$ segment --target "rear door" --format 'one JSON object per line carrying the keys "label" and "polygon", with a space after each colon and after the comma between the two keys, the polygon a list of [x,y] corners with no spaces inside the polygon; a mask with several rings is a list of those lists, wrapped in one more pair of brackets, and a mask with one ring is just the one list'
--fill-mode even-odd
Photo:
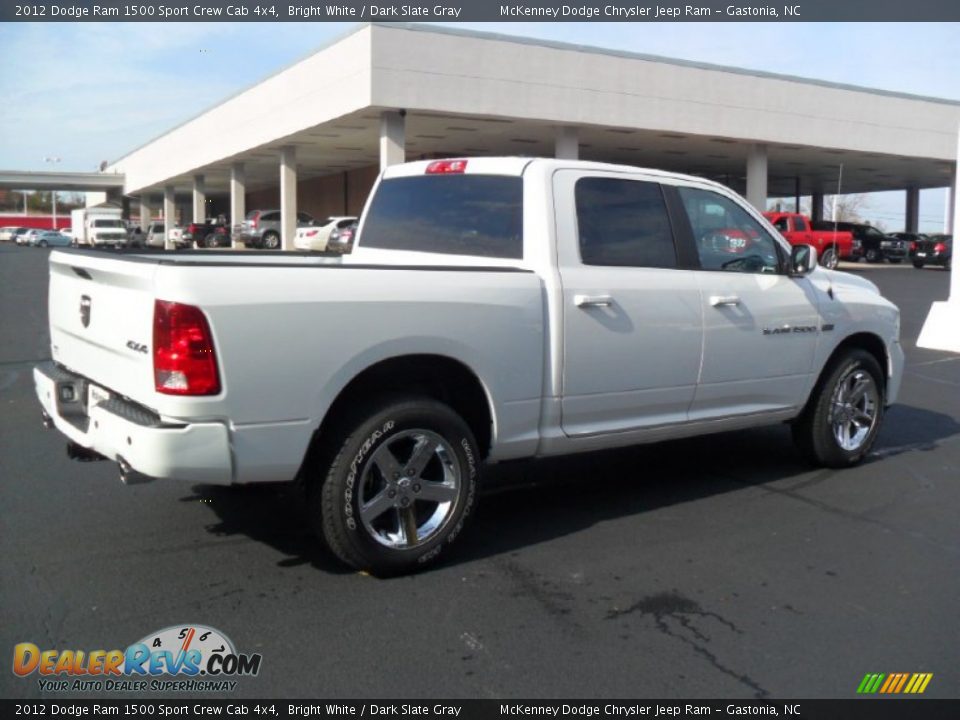
{"label": "rear door", "polygon": [[680,187],[676,190],[684,207],[701,269],[696,274],[703,301],[704,329],[703,361],[695,398],[690,409],[691,421],[782,410],[798,406],[808,385],[821,327],[815,291],[808,277],[792,278],[785,273],[786,252],[763,225],[733,198],[706,188]]}
{"label": "rear door", "polygon": [[667,205],[660,183],[641,174],[570,170],[557,171],[553,180],[557,223],[558,264],[563,288],[563,334],[562,425],[564,433],[574,437],[647,428],[684,421],[694,394],[701,356],[702,314],[696,272],[682,269]]}

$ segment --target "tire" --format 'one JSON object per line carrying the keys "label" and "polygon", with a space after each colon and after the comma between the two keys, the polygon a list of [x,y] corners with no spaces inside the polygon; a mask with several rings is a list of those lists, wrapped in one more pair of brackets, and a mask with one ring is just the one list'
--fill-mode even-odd
{"label": "tire", "polygon": [[261,241],[263,249],[278,249],[280,246],[280,238],[278,234],[273,232],[269,232],[264,234]]}
{"label": "tire", "polygon": [[924,262],[915,260],[912,262],[914,268],[919,269],[923,269],[925,264]]}
{"label": "tire", "polygon": [[210,233],[202,240],[202,247],[207,248],[215,248],[219,247],[219,241],[216,233]]}
{"label": "tire", "polygon": [[889,262],[893,264],[898,264],[902,263],[903,259],[904,258],[888,258]]}
{"label": "tire", "polygon": [[821,258],[820,264],[831,270],[836,269],[839,263],[839,257],[836,250],[833,246],[830,246],[825,249]]}
{"label": "tire", "polygon": [[46,248],[48,245],[47,241],[43,240],[40,240],[38,243],[39,247]]}
{"label": "tire", "polygon": [[881,252],[877,249],[871,249],[873,248],[865,250],[865,258],[868,263],[879,263],[883,261],[883,257]]}
{"label": "tire", "polygon": [[[867,455],[874,442],[883,418],[884,408],[884,375],[875,358],[865,350],[851,349],[843,352],[833,359],[814,389],[803,413],[794,423],[792,429],[795,443],[807,458],[818,465],[834,468],[843,468],[857,464]],[[853,402],[845,401],[851,397],[851,392],[858,393]],[[866,428],[861,426],[869,421]]]}
{"label": "tire", "polygon": [[[472,433],[464,421],[446,405],[425,397],[394,397],[381,400],[340,425],[345,428],[342,438],[331,443],[335,455],[328,467],[319,467],[308,486],[308,503],[315,528],[335,556],[352,567],[383,577],[417,571],[435,560],[459,536],[476,502],[480,455]],[[412,544],[406,538],[416,537]]]}

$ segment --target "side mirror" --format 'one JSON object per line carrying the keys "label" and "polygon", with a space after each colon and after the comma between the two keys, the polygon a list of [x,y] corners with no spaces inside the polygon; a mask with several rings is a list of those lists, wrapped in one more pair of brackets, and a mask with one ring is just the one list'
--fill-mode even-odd
{"label": "side mirror", "polygon": [[788,274],[792,277],[799,277],[809,274],[817,265],[817,251],[813,246],[806,244],[801,244],[792,246],[788,270]]}

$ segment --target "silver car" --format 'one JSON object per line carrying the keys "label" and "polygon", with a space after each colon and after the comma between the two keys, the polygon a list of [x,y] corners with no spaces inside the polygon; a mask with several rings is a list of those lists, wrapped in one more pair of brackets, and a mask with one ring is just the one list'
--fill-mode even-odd
{"label": "silver car", "polygon": [[37,231],[39,232],[27,234],[27,244],[34,247],[69,247],[72,243],[72,238],[64,234],[57,231]]}
{"label": "silver car", "polygon": [[[254,210],[247,213],[242,223],[233,227],[233,237],[248,246],[269,249],[279,249],[281,244],[281,210]],[[312,216],[304,212],[297,212],[297,227],[304,227],[313,225],[315,221]]]}

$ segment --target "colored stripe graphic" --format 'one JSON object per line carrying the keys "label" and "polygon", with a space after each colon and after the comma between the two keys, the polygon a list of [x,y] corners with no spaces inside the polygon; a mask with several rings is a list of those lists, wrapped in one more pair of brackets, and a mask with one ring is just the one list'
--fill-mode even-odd
{"label": "colored stripe graphic", "polygon": [[933,677],[933,673],[893,673],[889,674],[879,673],[866,673],[856,690],[857,694],[873,694],[877,693],[884,694],[923,694]]}

